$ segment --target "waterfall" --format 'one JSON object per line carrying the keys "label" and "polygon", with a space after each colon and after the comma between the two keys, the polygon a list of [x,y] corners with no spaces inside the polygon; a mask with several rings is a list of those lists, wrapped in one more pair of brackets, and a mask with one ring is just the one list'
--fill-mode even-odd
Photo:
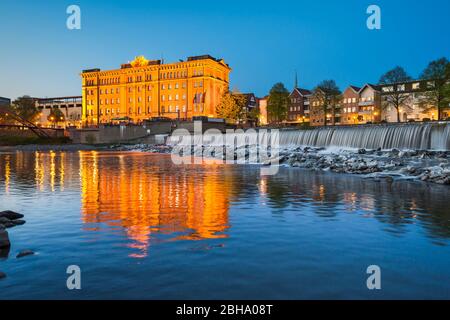
{"label": "waterfall", "polygon": [[375,149],[379,148],[386,149],[391,149],[395,148],[399,149],[432,150],[450,150],[450,124],[446,123],[430,123],[428,124],[407,124],[385,125],[378,125],[351,127],[335,127],[321,128],[313,130],[292,130],[280,132],[280,145],[285,146],[295,146],[338,147],[358,148]]}
{"label": "waterfall", "polygon": [[[275,135],[278,140],[281,147],[309,146],[316,147],[334,147],[375,149],[379,148],[386,149],[440,150],[450,150],[450,123],[441,123],[401,124],[387,124],[347,127],[324,127],[307,130],[287,130],[271,131],[271,135]],[[192,141],[195,145],[202,144],[223,144],[224,137],[219,135],[209,135],[206,133],[203,137],[195,135]],[[247,142],[250,136],[237,133],[232,135],[231,139],[227,136],[226,141],[237,141],[237,145],[241,145],[247,136]],[[168,139],[168,144],[178,144],[179,138],[173,137]],[[265,131],[259,131],[265,136],[260,139],[267,139]]]}

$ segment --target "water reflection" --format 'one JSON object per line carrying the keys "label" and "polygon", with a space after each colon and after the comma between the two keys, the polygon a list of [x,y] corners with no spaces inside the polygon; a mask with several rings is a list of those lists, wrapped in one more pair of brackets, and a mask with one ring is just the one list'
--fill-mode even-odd
{"label": "water reflection", "polygon": [[[260,176],[257,167],[211,165],[181,167],[172,165],[169,156],[128,153],[82,152],[74,153],[27,153],[0,153],[0,195],[19,201],[37,194],[64,194],[70,191],[80,195],[81,218],[86,231],[97,232],[105,227],[124,232],[130,240],[130,247],[137,249],[132,257],[146,257],[152,243],[160,241],[218,239],[230,236],[230,221],[229,216],[231,208],[243,206],[255,212],[266,206],[275,214],[310,214],[327,219],[340,219],[346,214],[354,214],[380,222],[385,232],[400,236],[406,233],[409,225],[416,224],[425,231],[426,236],[446,242],[450,237],[450,213],[448,209],[449,187],[406,182],[386,183],[341,175],[282,168],[277,176]],[[70,206],[67,210],[79,210]]]}
{"label": "water reflection", "polygon": [[170,157],[150,156],[139,154],[129,156],[110,154],[101,154],[94,153],[80,153],[81,203],[81,212],[83,221],[95,230],[101,222],[113,227],[122,226],[130,239],[134,240],[132,247],[140,249],[142,253],[134,256],[145,256],[153,234],[177,235],[170,240],[192,240],[218,238],[226,237],[225,231],[228,227],[229,191],[232,187],[231,179],[221,177],[226,167],[210,166],[205,170],[193,172],[194,168],[187,170],[171,165]]}

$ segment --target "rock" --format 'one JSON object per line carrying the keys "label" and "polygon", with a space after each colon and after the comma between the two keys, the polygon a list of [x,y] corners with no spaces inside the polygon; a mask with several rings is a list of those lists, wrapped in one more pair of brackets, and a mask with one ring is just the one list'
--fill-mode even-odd
{"label": "rock", "polygon": [[6,274],[0,271],[0,279],[2,279],[6,278]]}
{"label": "rock", "polygon": [[5,247],[7,248],[0,248],[0,259],[7,259],[9,257],[10,247]]}
{"label": "rock", "polygon": [[21,219],[12,221],[13,224],[16,225],[22,225],[26,223],[26,221],[24,220],[19,220]]}
{"label": "rock", "polygon": [[6,211],[0,212],[0,218],[2,217],[6,218],[10,220],[22,219],[24,216],[24,215],[8,210]]}
{"label": "rock", "polygon": [[36,254],[31,250],[24,250],[20,252],[19,252],[16,257],[17,258],[21,258],[27,256]]}
{"label": "rock", "polygon": [[11,220],[5,217],[0,217],[0,224],[6,225],[4,224],[11,222]]}
{"label": "rock", "polygon": [[0,231],[5,229],[6,227],[2,224],[0,224]]}
{"label": "rock", "polygon": [[365,154],[368,152],[364,149],[359,149],[358,152],[358,154]]}
{"label": "rock", "polygon": [[10,242],[8,232],[5,230],[0,230],[0,248],[9,248],[10,246]]}

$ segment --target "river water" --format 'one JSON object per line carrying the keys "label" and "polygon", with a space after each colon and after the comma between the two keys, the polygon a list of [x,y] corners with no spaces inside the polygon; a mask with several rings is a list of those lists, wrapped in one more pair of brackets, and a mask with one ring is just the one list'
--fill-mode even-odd
{"label": "river water", "polygon": [[[71,152],[56,153],[13,152],[0,154],[0,210],[14,210],[25,214],[26,224],[8,230],[13,247],[0,260],[0,271],[7,273],[7,278],[0,280],[0,299],[95,299],[326,299],[413,299],[450,298],[450,187],[407,181],[372,181],[356,176],[282,168],[273,176],[261,176],[259,166],[210,164],[175,166],[168,155],[125,152]],[[66,286],[68,265],[80,266],[82,289],[70,291]],[[366,268],[377,264],[381,269],[381,290],[368,290]],[[32,249],[37,255],[16,259],[15,254],[24,249]]]}

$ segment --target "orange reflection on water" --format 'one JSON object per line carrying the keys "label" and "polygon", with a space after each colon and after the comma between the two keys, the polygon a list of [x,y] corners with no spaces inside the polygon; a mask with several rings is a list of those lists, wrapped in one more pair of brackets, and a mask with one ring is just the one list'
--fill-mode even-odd
{"label": "orange reflection on water", "polygon": [[132,257],[144,257],[155,234],[172,235],[171,240],[195,240],[227,237],[224,233],[228,227],[228,215],[231,184],[230,178],[219,178],[219,173],[227,168],[211,165],[205,170],[196,172],[194,167],[181,167],[172,164],[170,160],[143,154],[100,154],[93,152],[80,152],[81,206],[83,223],[104,223],[109,226],[124,228],[127,235],[133,242],[130,246],[140,251]]}

